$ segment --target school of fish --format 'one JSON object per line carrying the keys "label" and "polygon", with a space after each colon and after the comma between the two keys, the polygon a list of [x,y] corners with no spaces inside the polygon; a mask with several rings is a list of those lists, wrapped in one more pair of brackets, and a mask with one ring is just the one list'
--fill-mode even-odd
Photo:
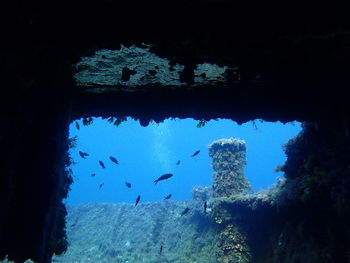
{"label": "school of fish", "polygon": [[[165,173],[154,180],[155,185],[156,184],[160,181],[168,180],[170,178],[174,176],[174,174],[170,173]],[[91,155],[87,153],[82,151],[78,151],[79,154],[82,159],[86,159],[86,158]],[[117,165],[119,165],[119,161],[113,156],[109,156],[110,161]],[[180,214],[180,216],[185,216],[190,210],[190,208],[186,207]],[[134,206],[136,207],[139,203],[141,199],[141,195],[137,195]],[[99,164],[103,169],[107,169],[105,163],[101,160],[99,160]],[[193,157],[197,156],[200,152],[200,150],[197,150],[190,156]],[[164,197],[164,200],[169,200],[172,196],[172,194],[168,194],[168,195]],[[131,188],[132,184],[129,182],[125,182],[125,184],[127,188]],[[207,208],[207,202],[204,202],[204,214],[206,214]],[[76,129],[80,130],[79,122],[75,121]],[[163,250],[163,245],[160,245],[159,255],[161,255]],[[104,183],[100,183],[99,187],[100,191],[101,189],[104,185]],[[181,161],[179,160],[174,164],[176,165],[180,165]],[[71,168],[69,168],[69,172],[73,175],[73,172]],[[91,176],[94,177],[96,176],[96,173],[92,173]]]}

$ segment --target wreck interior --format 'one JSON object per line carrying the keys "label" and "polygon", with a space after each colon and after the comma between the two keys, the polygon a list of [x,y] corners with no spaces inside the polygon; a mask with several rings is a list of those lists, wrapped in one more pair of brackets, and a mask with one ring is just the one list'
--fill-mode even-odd
{"label": "wreck interior", "polygon": [[63,253],[67,247],[65,224],[66,210],[61,200],[66,197],[72,180],[66,170],[68,145],[68,126],[73,120],[92,116],[121,118],[128,116],[138,119],[141,125],[147,126],[151,120],[158,122],[171,117],[205,120],[227,118],[242,123],[256,119],[287,122],[296,120],[304,123],[302,132],[286,146],[287,160],[282,169],[287,180],[279,192],[278,200],[271,205],[263,203],[252,209],[243,202],[233,202],[228,206],[241,209],[245,222],[242,227],[251,238],[252,262],[304,262],[350,262],[349,191],[350,187],[349,106],[350,23],[345,8],[319,4],[315,13],[315,6],[299,5],[291,1],[270,6],[266,3],[251,4],[224,0],[130,1],[96,0],[53,3],[29,0],[8,2],[1,17],[1,56],[2,93],[0,97],[1,121],[0,139],[2,155],[1,172],[0,257],[20,262],[30,259],[38,263],[49,263],[53,254]]}

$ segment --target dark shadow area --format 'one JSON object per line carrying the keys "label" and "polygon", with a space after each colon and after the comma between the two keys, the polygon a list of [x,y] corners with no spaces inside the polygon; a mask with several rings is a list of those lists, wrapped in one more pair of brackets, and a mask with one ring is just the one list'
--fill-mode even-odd
{"label": "dark shadow area", "polygon": [[[46,2],[29,0],[7,2],[2,10],[0,65],[2,92],[0,99],[0,121],[2,125],[0,132],[1,157],[0,174],[0,258],[8,257],[20,263],[30,258],[37,263],[49,263],[53,253],[62,253],[67,246],[64,225],[65,209],[61,201],[67,194],[72,179],[65,167],[67,160],[69,123],[75,119],[92,116],[119,117],[131,116],[139,119],[142,125],[147,125],[152,118],[157,122],[169,117],[190,117],[196,119],[230,118],[240,123],[255,119],[305,122],[305,130],[285,148],[289,158],[283,168],[286,179],[279,196],[276,228],[263,234],[268,240],[263,257],[256,257],[256,262],[334,262],[345,262],[349,261],[349,125],[350,112],[348,99],[350,51],[349,46],[349,22],[347,9],[340,6],[324,5],[300,6],[293,1],[288,1],[272,7],[264,2],[258,4],[203,0],[185,1],[115,1],[103,0]],[[124,89],[103,93],[90,93],[75,85],[73,77],[77,70],[74,66],[82,57],[93,55],[95,51],[105,48],[119,49],[120,44],[142,46],[142,43],[152,44],[151,51],[159,56],[184,66],[177,79],[184,85],[165,90],[160,86],[146,86],[136,90]],[[199,86],[194,83],[194,69],[202,61],[228,67],[224,83]],[[232,70],[237,67],[240,75],[239,82]],[[276,248],[280,236],[282,245]],[[269,225],[270,220],[260,219]]]}

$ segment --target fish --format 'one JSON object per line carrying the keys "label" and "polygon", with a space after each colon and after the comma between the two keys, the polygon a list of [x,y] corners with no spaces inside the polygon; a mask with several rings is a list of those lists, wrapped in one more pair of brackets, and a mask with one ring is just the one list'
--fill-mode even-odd
{"label": "fish", "polygon": [[140,200],[141,196],[139,194],[138,196],[135,203],[135,208],[137,206]]}
{"label": "fish", "polygon": [[75,123],[77,130],[80,130],[80,127],[78,122],[76,120]]}
{"label": "fish", "polygon": [[117,159],[115,157],[111,156],[109,157],[111,161],[118,165],[119,163]]}
{"label": "fish", "polygon": [[204,214],[206,214],[207,208],[207,202],[205,200],[204,205]]}
{"label": "fish", "polygon": [[180,164],[180,160],[179,159],[176,163],[176,165],[179,165]]}
{"label": "fish", "polygon": [[200,150],[198,150],[194,152],[191,156],[192,157],[193,157],[199,154],[200,152]]}
{"label": "fish", "polygon": [[157,179],[155,180],[154,181],[155,184],[159,181],[168,179],[169,178],[173,176],[173,174],[169,173],[165,174],[164,174]]}
{"label": "fish", "polygon": [[102,168],[106,168],[103,162],[99,160],[99,164],[100,164]]}
{"label": "fish", "polygon": [[92,176],[93,177],[97,174],[94,173],[90,175]]}
{"label": "fish", "polygon": [[187,213],[190,209],[188,207],[186,208],[182,211],[181,216],[186,215],[184,214],[188,214]]}
{"label": "fish", "polygon": [[102,182],[99,186],[100,190],[102,188],[103,184]]}
{"label": "fish", "polygon": [[163,247],[163,245],[160,246],[159,255],[163,254],[162,253]]}
{"label": "fish", "polygon": [[79,155],[84,159],[86,159],[87,156],[89,156],[89,154],[81,151],[79,151]]}
{"label": "fish", "polygon": [[125,181],[125,185],[129,188],[131,188],[132,185],[130,184],[132,183],[126,182]]}
{"label": "fish", "polygon": [[166,196],[165,195],[164,200],[167,200],[171,198],[172,196],[172,194],[170,194]]}

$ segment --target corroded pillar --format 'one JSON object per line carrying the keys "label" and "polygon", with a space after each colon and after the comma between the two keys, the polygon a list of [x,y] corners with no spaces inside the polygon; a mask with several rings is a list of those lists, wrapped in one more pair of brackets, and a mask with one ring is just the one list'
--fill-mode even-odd
{"label": "corroded pillar", "polygon": [[235,216],[232,207],[232,205],[238,197],[251,189],[249,182],[244,176],[244,166],[246,163],[246,143],[242,140],[230,138],[231,139],[223,139],[215,141],[209,145],[209,155],[213,158],[212,165],[214,170],[213,177],[213,186],[212,197],[210,201],[212,209],[211,215],[217,224],[221,224],[222,227],[218,237],[216,252],[217,261],[221,263],[248,263],[250,260],[250,250],[246,242],[246,237],[235,224]]}
{"label": "corroded pillar", "polygon": [[213,197],[224,197],[229,198],[240,193],[244,193],[251,188],[248,181],[244,176],[244,166],[246,163],[246,148],[245,141],[237,139],[229,138],[231,139],[222,139],[215,141],[209,145],[209,154],[213,159],[212,164],[214,171],[213,193]]}

